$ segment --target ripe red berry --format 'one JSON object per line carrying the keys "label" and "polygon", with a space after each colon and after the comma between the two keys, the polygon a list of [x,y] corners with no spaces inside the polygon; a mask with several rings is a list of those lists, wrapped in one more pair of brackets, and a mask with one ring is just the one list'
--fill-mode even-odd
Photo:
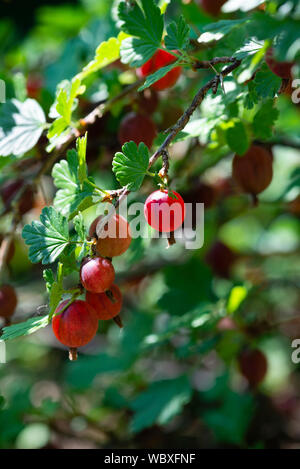
{"label": "ripe red berry", "polygon": [[122,145],[127,142],[132,141],[137,145],[142,142],[144,142],[150,150],[157,133],[155,125],[151,119],[151,118],[143,114],[138,114],[133,112],[128,114],[127,114],[121,122],[118,135],[119,141]]}
{"label": "ripe red berry", "polygon": [[[123,216],[115,214],[109,219],[109,221],[105,228],[101,231],[100,238],[98,239],[96,248],[97,254],[103,257],[108,257],[110,258],[122,255],[129,247],[131,242],[131,236],[129,224]],[[90,228],[89,233],[90,237],[96,237],[98,238],[96,230],[98,224],[103,217],[100,216],[95,219]]]}
{"label": "ripe red berry", "polygon": [[71,348],[77,348],[85,345],[93,339],[98,329],[98,319],[95,311],[87,302],[80,300],[76,300],[61,313],[59,312],[68,304],[69,300],[64,300],[58,307],[55,312],[52,322],[53,331],[57,339],[64,345]]}
{"label": "ripe red berry", "polygon": [[173,197],[170,196],[167,190],[157,190],[150,195],[147,199],[144,206],[144,215],[149,225],[158,231],[163,232],[173,232],[181,226],[185,217],[185,205],[181,195],[174,191],[170,191]]}
{"label": "ripe red berry", "polygon": [[96,257],[98,258],[88,259],[83,262],[80,270],[80,274],[81,282],[85,289],[91,292],[96,293],[100,293],[104,292],[110,288],[114,281],[115,277],[115,273],[114,268],[110,260],[100,257]]}
{"label": "ripe red berry", "polygon": [[12,286],[8,285],[2,285],[0,288],[0,316],[6,319],[9,319],[13,314],[16,308],[17,304],[17,298],[15,290]]}
{"label": "ripe red berry", "polygon": [[[151,59],[146,62],[137,72],[139,76],[144,78],[162,68],[166,66],[171,64],[176,61],[176,57],[170,53],[163,49],[158,49]],[[163,77],[152,85],[152,88],[158,91],[164,90],[173,86],[177,81],[181,73],[181,67],[175,67]]]}
{"label": "ripe red berry", "polygon": [[217,16],[219,15],[221,11],[221,7],[225,4],[227,0],[200,0],[200,5],[205,12],[213,16]]}
{"label": "ripe red berry", "polygon": [[206,261],[211,268],[215,274],[221,277],[227,278],[230,276],[231,270],[233,264],[236,259],[236,254],[227,246],[221,242],[217,240],[211,247],[206,255]]}
{"label": "ripe red berry", "polygon": [[294,64],[291,62],[280,62],[276,60],[274,56],[274,52],[273,48],[269,48],[266,53],[265,58],[266,63],[271,71],[278,76],[282,78],[291,78],[291,70]]}
{"label": "ripe red berry", "polygon": [[[96,294],[89,292],[86,293],[86,300],[93,308],[96,312],[99,320],[107,320],[111,319],[115,317],[120,313],[122,305],[122,294],[120,290],[117,285],[112,285],[109,290],[109,296],[106,291],[106,293],[102,293]],[[113,297],[111,299],[110,295]]]}
{"label": "ripe red berry", "polygon": [[255,196],[265,190],[271,182],[273,177],[273,161],[272,154],[264,148],[253,144],[248,151],[243,156],[235,155],[232,166],[233,176],[236,181],[243,191],[251,194]]}
{"label": "ripe red berry", "polygon": [[239,363],[239,367],[242,375],[248,380],[250,386],[254,387],[263,381],[267,372],[268,365],[267,360],[264,354],[258,349],[251,350],[246,350],[242,352],[238,359]]}

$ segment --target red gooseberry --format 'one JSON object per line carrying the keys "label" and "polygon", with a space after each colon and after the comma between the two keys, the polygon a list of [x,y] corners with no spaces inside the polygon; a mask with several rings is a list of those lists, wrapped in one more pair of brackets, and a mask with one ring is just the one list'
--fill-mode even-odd
{"label": "red gooseberry", "polygon": [[210,15],[214,16],[218,16],[219,15],[221,11],[221,7],[225,4],[227,0],[200,0],[200,5],[204,11]]}
{"label": "red gooseberry", "polygon": [[96,294],[89,292],[86,293],[86,300],[93,308],[96,312],[99,320],[108,320],[113,318],[119,314],[121,310],[122,304],[122,294],[120,290],[117,285],[112,285],[109,290],[109,295],[107,294],[108,292]]}
{"label": "red gooseberry", "polygon": [[[129,247],[131,242],[131,236],[129,224],[123,216],[116,214],[114,214],[109,220],[107,224],[101,232],[96,247],[97,254],[103,257],[108,257],[110,258],[122,255]],[[98,237],[97,232],[97,226],[103,217],[101,215],[95,219],[90,228],[89,233],[90,237]]]}
{"label": "red gooseberry", "polygon": [[13,314],[16,308],[17,304],[17,298],[15,290],[11,285],[5,285],[7,284],[0,286],[0,316],[6,319],[9,319]]}
{"label": "red gooseberry", "polygon": [[181,195],[174,191],[161,190],[157,190],[150,195],[146,200],[144,207],[144,215],[149,225],[158,231],[163,232],[173,232],[181,226],[185,217],[185,205]]}
{"label": "red gooseberry", "polygon": [[138,146],[142,141],[150,149],[152,145],[157,133],[155,125],[151,119],[151,118],[143,114],[138,114],[134,112],[127,114],[121,122],[118,134],[118,138],[121,145],[127,142],[134,141]]}
{"label": "red gooseberry", "polygon": [[267,360],[264,354],[258,349],[253,349],[251,350],[247,349],[242,352],[238,359],[240,371],[242,375],[246,378],[250,386],[254,387],[263,381],[267,372],[268,366]]}
{"label": "red gooseberry", "polygon": [[[81,300],[76,300],[68,306],[69,300],[65,300],[57,308],[53,317],[52,324],[53,331],[57,339],[64,345],[72,349],[84,346],[92,340],[96,334],[98,329],[98,319],[95,311],[90,304]],[[63,312],[63,308],[66,308]]]}
{"label": "red gooseberry", "polygon": [[274,58],[274,52],[273,48],[269,48],[266,53],[265,58],[266,63],[271,71],[278,76],[282,78],[290,78],[291,76],[291,70],[294,64],[291,62],[285,62],[287,61],[280,62]]}
{"label": "red gooseberry", "polygon": [[265,190],[271,182],[273,177],[273,159],[272,154],[269,150],[257,145],[252,145],[248,151],[243,156],[235,155],[232,165],[232,172],[235,180],[244,192],[246,192],[255,196]]}
{"label": "red gooseberry", "polygon": [[205,259],[207,263],[211,268],[214,273],[218,276],[226,278],[230,276],[231,269],[233,264],[236,259],[236,255],[230,248],[220,241],[216,241],[210,248],[206,255]]}
{"label": "red gooseberry", "polygon": [[89,291],[95,293],[100,293],[104,292],[111,287],[114,281],[115,277],[115,273],[114,268],[110,260],[100,257],[90,259],[86,259],[81,265],[80,274],[81,282],[84,288]]}
{"label": "red gooseberry", "polygon": [[[147,61],[137,72],[139,76],[143,78],[148,76],[152,74],[158,70],[166,66],[171,64],[176,61],[176,57],[172,54],[163,49],[158,49],[150,60]],[[157,91],[161,91],[171,87],[176,83],[181,73],[181,67],[175,67],[166,74],[166,75],[152,85],[152,88]]]}

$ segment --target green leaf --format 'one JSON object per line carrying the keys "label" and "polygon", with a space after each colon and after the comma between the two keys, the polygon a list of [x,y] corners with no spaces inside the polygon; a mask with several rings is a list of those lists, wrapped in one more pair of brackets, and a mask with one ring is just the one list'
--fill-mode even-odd
{"label": "green leaf", "polygon": [[236,311],[237,311],[241,304],[247,296],[248,295],[248,291],[246,287],[244,286],[234,286],[230,292],[230,293],[227,304],[227,313],[232,314]]}
{"label": "green leaf", "polygon": [[19,337],[29,335],[33,333],[42,328],[46,327],[48,324],[48,315],[45,315],[41,317],[34,317],[20,323],[9,326],[3,328],[3,333],[0,340],[5,341],[11,340]]}
{"label": "green leaf", "polygon": [[233,20],[221,20],[215,23],[210,23],[203,28],[204,33],[199,36],[198,42],[206,42],[209,40],[218,40],[222,38],[230,33],[236,28],[243,26],[248,20],[246,17],[241,19]]}
{"label": "green leaf", "polygon": [[101,43],[96,50],[95,56],[93,60],[89,64],[83,68],[82,72],[76,76],[82,80],[91,74],[105,67],[113,62],[119,58],[120,54],[120,49],[122,41],[127,37],[122,31],[117,38],[113,37]]}
{"label": "green leaf", "polygon": [[239,394],[228,389],[226,389],[222,405],[216,409],[214,408],[208,410],[204,413],[203,418],[205,422],[214,432],[218,440],[236,444],[242,444],[243,442],[255,409],[253,398],[253,396],[249,394]]}
{"label": "green leaf", "polygon": [[175,379],[157,381],[151,384],[147,390],[143,392],[130,404],[135,413],[131,425],[131,430],[134,432],[138,432],[156,423],[162,425],[166,424],[168,422],[175,416],[181,412],[183,407],[190,401],[192,392],[189,382],[186,376],[182,376]]}
{"label": "green leaf", "polygon": [[274,104],[273,100],[269,100],[263,103],[261,107],[255,115],[253,121],[253,129],[254,133],[257,138],[266,139],[270,138],[272,135],[272,129],[275,122],[279,115],[279,113]]}
{"label": "green leaf", "polygon": [[281,83],[281,79],[272,72],[265,63],[256,74],[254,81],[254,87],[257,95],[263,99],[268,98],[274,98],[278,91],[280,87]]}
{"label": "green leaf", "polygon": [[72,113],[77,106],[77,102],[76,97],[81,94],[85,91],[85,87],[81,85],[81,80],[79,77],[75,77],[70,83],[67,79],[58,85],[56,96],[56,100],[52,108],[50,113],[50,117],[56,116],[57,118],[52,124],[48,132],[47,136],[50,140],[58,137],[69,127],[71,123]]}
{"label": "green leaf", "polygon": [[248,136],[246,129],[244,125],[241,121],[233,121],[232,126],[228,127],[226,131],[226,139],[227,143],[231,150],[239,155],[243,155],[248,149],[250,144]]}
{"label": "green leaf", "polygon": [[78,179],[81,184],[84,182],[87,177],[86,153],[87,143],[87,132],[84,137],[80,138],[77,139],[76,144],[76,148],[78,156]]}
{"label": "green leaf", "polygon": [[135,37],[129,37],[123,40],[122,45],[120,52],[121,56],[121,61],[126,64],[130,64],[133,67],[139,67],[153,56],[156,51],[157,51],[158,47],[142,39],[139,39]]}
{"label": "green leaf", "polygon": [[46,288],[48,292],[49,293],[50,293],[53,283],[54,285],[55,280],[53,272],[51,269],[45,269],[43,272],[43,277],[46,283]]}
{"label": "green leaf", "polygon": [[5,156],[14,155],[18,156],[24,154],[32,148],[33,148],[39,139],[44,129],[45,117],[43,110],[35,100],[31,99],[21,102],[15,99],[14,98],[1,106],[0,115],[0,155]]}
{"label": "green leaf", "polygon": [[43,275],[44,279],[46,282],[46,287],[49,294],[49,320],[51,319],[57,307],[61,300],[64,291],[63,286],[63,274],[64,270],[63,268],[63,264],[60,262],[57,267],[56,281],[53,272],[51,269],[44,270]]}
{"label": "green leaf", "polygon": [[113,160],[113,171],[115,174],[117,179],[122,186],[127,186],[129,190],[136,191],[140,188],[148,169],[149,159],[149,152],[147,147],[144,143],[140,143],[138,147],[133,141],[125,143],[122,148],[123,153],[117,152]]}
{"label": "green leaf", "polygon": [[127,34],[133,36],[133,38],[128,38],[123,41],[121,47],[121,55],[122,61],[136,67],[141,65],[148,60],[161,45],[164,23],[160,9],[153,0],[141,0],[142,9],[136,1],[134,4],[122,0],[118,9],[118,13],[121,29]]}
{"label": "green leaf", "polygon": [[147,76],[146,80],[143,85],[139,87],[138,91],[142,91],[147,88],[149,87],[162,78],[174,68],[178,66],[178,62],[175,62],[167,66],[161,68],[154,73],[148,76]]}
{"label": "green leaf", "polygon": [[22,234],[26,244],[30,246],[29,251],[29,257],[32,262],[35,263],[42,261],[43,264],[51,263],[55,261],[69,244],[68,220],[52,207],[45,207],[40,217],[40,221],[35,221],[30,225],[25,225]]}
{"label": "green leaf", "polygon": [[75,149],[67,151],[67,160],[63,160],[55,164],[52,171],[52,178],[53,176],[55,186],[59,189],[55,195],[54,206],[65,216],[71,219],[81,210],[82,211],[93,205],[93,195],[98,195],[101,200],[102,194],[100,190],[97,192],[92,183],[87,177],[87,172],[85,159],[86,143],[85,136],[83,139],[77,140],[77,146],[79,153]]}
{"label": "green leaf", "polygon": [[182,15],[175,21],[171,22],[167,29],[167,35],[164,40],[166,48],[170,50],[183,50],[187,48],[189,44],[189,39],[190,29]]}

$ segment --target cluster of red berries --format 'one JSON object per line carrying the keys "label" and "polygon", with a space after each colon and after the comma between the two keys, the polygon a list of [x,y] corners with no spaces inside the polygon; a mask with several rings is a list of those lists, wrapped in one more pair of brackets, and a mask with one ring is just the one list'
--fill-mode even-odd
{"label": "cluster of red berries", "polygon": [[95,219],[89,230],[89,238],[94,239],[95,257],[84,259],[81,266],[80,273],[81,284],[86,291],[86,300],[76,300],[71,303],[67,300],[63,301],[56,310],[52,323],[54,334],[59,341],[70,349],[70,359],[74,360],[77,356],[76,349],[89,343],[97,333],[99,320],[107,320],[115,318],[117,323],[122,327],[121,319],[117,319],[122,307],[122,294],[118,286],[114,284],[115,272],[112,262],[112,258],[121,255],[128,249],[131,242],[131,236],[128,222],[120,215],[115,214],[104,227],[101,226],[102,216]]}
{"label": "cluster of red berries", "polygon": [[[70,349],[70,359],[76,359],[76,349],[86,344],[92,340],[98,329],[98,321],[113,319],[122,327],[122,323],[118,317],[122,306],[122,294],[118,286],[114,284],[115,272],[112,262],[112,258],[123,254],[129,247],[132,239],[128,222],[120,215],[114,214],[107,223],[102,216],[95,219],[89,230],[89,239],[94,240],[95,256],[84,259],[81,266],[80,273],[81,283],[86,292],[86,300],[76,300],[72,302],[65,300],[56,309],[52,323],[54,334],[59,341]],[[185,208],[183,198],[176,192],[170,193],[166,190],[158,190],[151,194],[145,202],[144,211],[146,220],[152,227],[161,232],[172,232],[182,225],[185,215]]]}

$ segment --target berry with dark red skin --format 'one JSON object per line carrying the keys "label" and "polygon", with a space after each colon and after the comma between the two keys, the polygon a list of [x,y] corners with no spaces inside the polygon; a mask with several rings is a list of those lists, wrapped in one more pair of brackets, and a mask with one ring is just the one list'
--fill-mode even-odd
{"label": "berry with dark red skin", "polygon": [[[137,72],[140,77],[144,78],[154,73],[158,70],[166,66],[171,64],[178,59],[172,54],[163,49],[158,49],[151,59],[146,62]],[[152,88],[157,91],[161,91],[171,87],[176,83],[181,73],[181,67],[175,67],[163,77],[152,85]]]}
{"label": "berry with dark red skin", "polygon": [[265,58],[266,63],[271,71],[275,74],[281,78],[291,78],[291,70],[294,64],[291,62],[280,62],[276,60],[274,56],[274,52],[273,48],[269,48],[266,53]]}
{"label": "berry with dark red skin", "polygon": [[241,374],[246,378],[250,386],[254,387],[261,383],[265,377],[267,372],[268,366],[267,360],[264,354],[258,349],[244,350],[239,357],[238,361]]}
{"label": "berry with dark red skin", "polygon": [[221,7],[225,4],[227,0],[199,0],[199,3],[203,10],[210,15],[214,16],[218,16],[219,15],[221,11]]}
{"label": "berry with dark red skin", "polygon": [[180,194],[174,191],[170,191],[174,197],[170,196],[167,190],[157,190],[150,195],[146,200],[144,207],[144,213],[146,220],[150,226],[160,232],[173,232],[181,226],[185,217],[185,206],[184,201]]}
{"label": "berry with dark red skin", "polygon": [[271,182],[273,177],[273,157],[269,150],[257,145],[252,145],[248,151],[243,156],[235,155],[232,165],[232,171],[233,177],[243,191],[251,194],[255,196],[265,190]]}
{"label": "berry with dark red skin", "polygon": [[110,288],[114,281],[115,277],[115,273],[114,268],[110,260],[100,257],[96,257],[98,258],[87,259],[83,262],[81,266],[80,273],[81,282],[84,288],[88,291],[95,293],[100,293],[104,292]]}
{"label": "berry with dark red skin", "polygon": [[207,263],[211,268],[215,274],[221,277],[228,278],[230,275],[231,269],[233,264],[236,259],[236,254],[227,246],[221,242],[217,240],[211,247],[206,255],[205,259]]}
{"label": "berry with dark red skin", "polygon": [[[108,223],[101,232],[100,237],[97,242],[96,248],[97,254],[103,257],[108,257],[110,258],[122,255],[129,247],[131,242],[131,234],[129,224],[123,216],[115,214],[109,219]],[[98,238],[97,231],[96,231],[98,223],[100,222],[103,217],[100,216],[95,219],[90,228],[89,233],[90,237],[94,237]]]}
{"label": "berry with dark red skin", "polygon": [[[11,240],[9,244],[8,252],[6,258],[6,263],[9,264],[13,257],[15,252],[15,246],[13,240]],[[4,238],[2,234],[0,234],[0,247]]]}
{"label": "berry with dark red skin", "polygon": [[[14,200],[22,189],[24,185],[24,181],[20,179],[16,179],[11,181],[4,183],[0,190],[1,197],[5,206],[7,210],[10,210],[12,206]],[[20,215],[23,215],[32,209],[34,204],[34,194],[32,189],[29,185],[24,191],[18,203],[18,211]]]}
{"label": "berry with dark red skin", "polygon": [[142,113],[147,115],[152,114],[155,112],[158,106],[159,102],[158,94],[157,93],[154,89],[148,88],[142,92],[138,93],[138,97],[137,102],[139,110],[139,113]]}
{"label": "berry with dark red skin", "polygon": [[121,122],[119,130],[118,137],[120,144],[122,145],[127,142],[133,141],[137,145],[143,141],[149,149],[150,149],[157,134],[156,127],[151,118],[143,114],[138,114],[133,112],[128,114],[127,114]]}
{"label": "berry with dark red skin", "polygon": [[71,348],[75,348],[83,346],[90,342],[96,334],[98,329],[98,319],[95,311],[90,304],[81,300],[76,300],[61,313],[59,312],[68,304],[69,300],[65,300],[57,308],[53,317],[52,324],[53,331],[57,339],[64,345]]}
{"label": "berry with dark red skin", "polygon": [[[117,285],[112,285],[109,290],[109,295],[106,293],[95,294],[90,292],[86,292],[86,300],[93,308],[96,312],[99,320],[107,320],[111,319],[115,317],[120,313],[122,306],[122,294],[120,290]],[[113,298],[109,298],[111,294]]]}
{"label": "berry with dark red skin", "polygon": [[16,308],[17,304],[17,298],[15,290],[12,286],[8,285],[2,285],[0,288],[0,316],[6,319],[9,319],[13,314]]}
{"label": "berry with dark red skin", "polygon": [[42,89],[43,83],[41,76],[37,75],[30,75],[27,80],[26,86],[28,98],[37,99],[40,97],[40,93]]}

